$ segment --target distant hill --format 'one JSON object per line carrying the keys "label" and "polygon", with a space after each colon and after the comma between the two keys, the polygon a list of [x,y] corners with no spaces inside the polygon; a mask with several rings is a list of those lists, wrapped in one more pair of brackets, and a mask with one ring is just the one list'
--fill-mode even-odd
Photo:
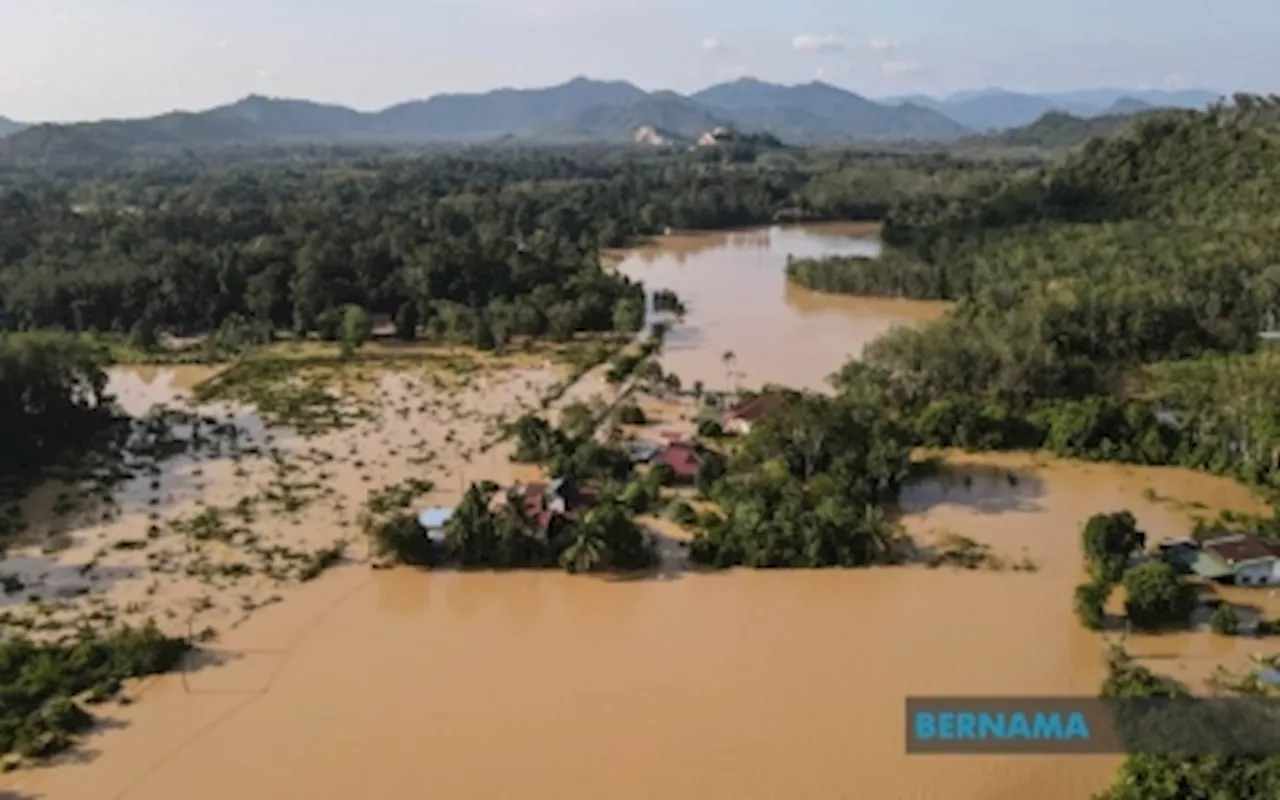
{"label": "distant hill", "polygon": [[1093,138],[1111,136],[1133,125],[1138,120],[1157,113],[1176,113],[1176,110],[1149,108],[1141,112],[1089,117],[1081,117],[1058,111],[1048,112],[1031,124],[994,133],[967,138],[957,143],[957,148],[965,150],[1002,149],[1023,149],[1035,151],[1065,151],[1081,146]]}
{"label": "distant hill", "polygon": [[[918,95],[878,102],[821,81],[789,86],[748,78],[712,86],[687,97],[667,91],[648,92],[624,81],[602,81],[579,77],[557,86],[527,89],[506,88],[482,93],[442,94],[371,112],[302,100],[255,96],[203,111],[172,112],[151,118],[21,127],[0,118],[0,161],[25,164],[95,161],[146,152],[191,151],[231,145],[260,145],[464,142],[628,142],[639,128],[651,127],[675,140],[694,140],[710,128],[726,126],[744,133],[766,133],[793,145],[899,141],[952,142],[979,132],[1014,129],[1040,122],[1047,113],[1067,110],[1077,118],[1122,115],[1167,106],[1207,102],[1216,95],[1206,92],[1125,92],[1107,89],[1056,95],[1034,95],[991,89],[956,94],[941,101]],[[1065,120],[1052,121],[1050,139],[1072,138]],[[1010,134],[1034,139],[1050,132],[1041,127]]]}
{"label": "distant hill", "polygon": [[428,99],[395,105],[375,115],[374,129],[387,134],[444,139],[482,139],[510,135],[537,135],[568,117],[596,108],[625,106],[640,103],[648,94],[631,83],[596,81],[580,77],[558,86],[535,89],[501,89],[480,94],[441,94]]}
{"label": "distant hill", "polygon": [[1157,106],[1133,97],[1126,96],[1118,99],[1106,108],[1101,116],[1130,115],[1152,110]]}
{"label": "distant hill", "polygon": [[772,84],[751,78],[744,78],[732,82],[713,86],[692,95],[692,99],[733,120],[739,127],[763,131],[795,143],[893,139],[946,140],[957,138],[971,132],[955,120],[933,110],[912,104],[886,105],[819,81],[791,86]]}
{"label": "distant hill", "polygon": [[26,126],[0,115],[0,138],[20,130]]}
{"label": "distant hill", "polygon": [[583,140],[621,143],[634,140],[635,132],[642,127],[651,126],[673,139],[692,141],[707,130],[732,124],[730,120],[717,116],[699,103],[673,92],[655,92],[627,105],[596,105],[565,116],[546,129],[538,132],[534,138],[546,141],[568,141]]}
{"label": "distant hill", "polygon": [[912,103],[929,107],[973,129],[981,131],[995,131],[1029,125],[1050,112],[1065,112],[1077,117],[1107,116],[1136,113],[1158,107],[1169,108],[1205,108],[1220,98],[1218,93],[1202,90],[1173,91],[1102,89],[1055,93],[1024,93],[994,87],[986,89],[958,92],[941,100],[917,95],[887,98],[881,102],[888,104]]}

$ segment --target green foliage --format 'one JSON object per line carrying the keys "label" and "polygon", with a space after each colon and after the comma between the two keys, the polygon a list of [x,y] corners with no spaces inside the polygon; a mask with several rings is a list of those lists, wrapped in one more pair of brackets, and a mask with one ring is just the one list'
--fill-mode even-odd
{"label": "green foliage", "polygon": [[1137,629],[1155,629],[1186,624],[1196,603],[1196,590],[1167,563],[1152,561],[1125,571],[1122,582],[1125,593],[1125,609],[1129,620]]}
{"label": "green foliage", "polygon": [[687,502],[680,500],[672,502],[665,511],[666,516],[673,521],[679,524],[688,526],[696,523],[697,515],[693,508]]}
{"label": "green foliage", "polygon": [[103,349],[76,337],[58,334],[0,334],[0,448],[0,489],[11,483],[24,483],[39,476],[42,469],[73,453],[88,450],[91,444],[118,429],[119,414],[105,395],[106,376],[103,370],[106,355]]}
{"label": "green foliage", "polygon": [[1120,579],[1132,555],[1145,547],[1145,534],[1137,528],[1136,520],[1129,511],[1107,514],[1096,514],[1086,521],[1082,534],[1083,548],[1086,561],[1099,582],[1115,583]]}
{"label": "green foliage", "polygon": [[909,452],[908,435],[889,420],[883,406],[862,403],[848,397],[833,399],[817,395],[790,393],[782,407],[753,427],[729,462],[726,474],[710,490],[721,511],[701,519],[690,551],[693,561],[712,566],[794,567],[853,566],[897,561],[901,556],[898,532],[878,504],[894,498],[907,473]]}
{"label": "green foliage", "polygon": [[1105,605],[1110,595],[1113,583],[1096,579],[1089,582],[1078,585],[1075,590],[1074,599],[1074,609],[1078,618],[1085,627],[1094,630],[1100,630],[1105,620]]}
{"label": "green foliage", "polygon": [[724,436],[725,432],[721,424],[718,420],[711,418],[705,418],[698,422],[696,428],[696,436],[706,438],[718,438]]}
{"label": "green foliage", "polygon": [[[1249,800],[1280,796],[1280,756],[1209,756],[1183,757],[1134,754],[1126,757],[1110,787],[1099,796],[1099,800]],[[1108,674],[1101,691],[1103,697],[1137,698],[1154,697],[1186,697],[1186,688],[1169,679],[1159,676],[1135,662],[1121,651],[1114,650],[1109,659]]]}
{"label": "green foliage", "polygon": [[419,524],[415,514],[400,513],[384,518],[368,518],[364,526],[366,534],[370,536],[375,554],[402,564],[425,566],[435,563],[436,557],[432,544]]}
{"label": "green foliage", "polygon": [[1223,601],[1214,610],[1210,617],[1209,623],[1211,630],[1221,635],[1234,636],[1239,632],[1239,616],[1232,604]]}
{"label": "green foliage", "polygon": [[874,397],[895,410],[920,443],[931,446],[1046,449],[1058,455],[1144,464],[1174,464],[1209,469],[1280,488],[1280,374],[1271,351],[1256,352],[1259,329],[1280,318],[1280,200],[1267,176],[1280,168],[1280,148],[1272,118],[1247,97],[1247,108],[1153,115],[1117,137],[1092,142],[1077,154],[1032,173],[976,185],[965,199],[916,197],[893,208],[882,231],[888,248],[881,258],[798,260],[788,264],[791,279],[826,290],[958,300],[957,308],[935,324],[895,331],[869,345],[861,362],[847,366],[835,380],[843,391]]}
{"label": "green foliage", "polygon": [[93,718],[71,698],[91,690],[100,695],[112,695],[124,679],[161,673],[175,668],[188,647],[186,641],[164,637],[152,624],[139,629],[125,628],[106,635],[92,635],[64,644],[41,644],[19,638],[0,642],[0,754],[13,752],[32,757],[47,756],[71,746],[73,734],[83,732],[91,723]]}
{"label": "green foliage", "polygon": [[633,403],[629,403],[620,407],[617,412],[617,418],[620,423],[631,425],[643,425],[648,422],[647,418],[643,410],[637,405]]}
{"label": "green foliage", "polygon": [[371,338],[373,325],[369,314],[361,307],[357,305],[348,305],[343,310],[341,330],[341,340],[344,355],[351,355]]}

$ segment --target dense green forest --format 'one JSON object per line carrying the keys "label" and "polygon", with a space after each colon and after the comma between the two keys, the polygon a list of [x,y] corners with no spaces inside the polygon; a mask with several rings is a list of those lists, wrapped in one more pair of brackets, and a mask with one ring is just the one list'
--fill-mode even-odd
{"label": "dense green forest", "polygon": [[499,338],[518,334],[567,336],[570,332],[638,326],[639,288],[598,266],[598,252],[665,229],[721,227],[765,222],[785,208],[813,217],[879,217],[895,201],[914,193],[956,193],[987,172],[981,165],[940,156],[764,153],[752,163],[710,163],[694,155],[624,159],[610,152],[516,151],[418,158],[357,159],[304,165],[178,167],[80,180],[27,181],[0,189],[0,312],[5,328],[115,331],[148,345],[163,331],[181,335],[208,332],[234,319],[260,333],[289,328],[300,334],[333,332],[342,308],[351,303],[394,318],[406,337],[419,331],[471,340],[486,326]]}
{"label": "dense green forest", "polygon": [[888,213],[883,231],[888,248],[883,259],[795,260],[787,266],[791,280],[822,290],[957,300],[957,309],[935,325],[896,331],[871,345],[863,362],[848,365],[836,381],[847,389],[879,393],[888,406],[902,410],[923,443],[972,447],[1046,447],[1061,454],[1209,468],[1276,485],[1280,478],[1280,390],[1271,353],[1259,345],[1259,331],[1276,324],[1280,293],[1280,140],[1275,136],[1273,102],[1238,100],[1236,107],[1151,116],[1116,138],[1096,140],[1060,164],[977,187],[969,198],[909,198]]}
{"label": "dense green forest", "polygon": [[703,515],[689,555],[695,562],[715,566],[792,567],[858,566],[899,561],[904,555],[882,504],[895,498],[909,468],[909,439],[881,407],[846,396],[834,399],[816,395],[787,393],[785,404],[752,429],[731,457],[726,474],[708,491],[723,512]]}

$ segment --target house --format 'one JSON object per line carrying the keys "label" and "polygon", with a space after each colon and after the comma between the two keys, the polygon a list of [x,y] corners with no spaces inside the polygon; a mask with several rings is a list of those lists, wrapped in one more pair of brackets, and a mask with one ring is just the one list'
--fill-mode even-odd
{"label": "house", "polygon": [[421,512],[418,517],[419,524],[424,531],[428,539],[437,543],[443,542],[445,537],[445,529],[448,523],[453,516],[455,510],[445,507],[431,507]]}
{"label": "house", "polygon": [[1248,534],[1238,534],[1208,540],[1201,544],[1201,551],[1221,561],[1230,569],[1231,577],[1236,584],[1248,586],[1266,585],[1280,583],[1280,548],[1274,543]]}
{"label": "house", "polygon": [[670,441],[653,459],[654,464],[661,463],[667,465],[671,470],[677,482],[691,483],[695,480],[702,462],[701,449],[690,441]]}
{"label": "house", "polygon": [[725,412],[723,416],[723,428],[727,431],[744,435],[750,432],[755,423],[781,406],[784,399],[780,394],[762,394],[745,401]]}
{"label": "house", "polygon": [[[582,510],[595,504],[598,499],[598,492],[592,487],[585,486],[577,487],[562,478],[549,483],[533,482],[512,487],[511,493],[522,503],[527,514],[534,524],[536,534],[548,535],[556,517],[574,518]],[[505,498],[501,498],[498,502],[505,502]]]}

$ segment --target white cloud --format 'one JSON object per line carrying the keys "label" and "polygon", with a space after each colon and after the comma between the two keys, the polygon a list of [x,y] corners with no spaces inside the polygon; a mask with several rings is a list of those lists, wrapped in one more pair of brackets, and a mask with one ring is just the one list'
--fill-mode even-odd
{"label": "white cloud", "polygon": [[844,49],[845,45],[841,39],[833,35],[805,34],[799,34],[793,38],[792,45],[795,50],[803,52],[836,52]]}
{"label": "white cloud", "polygon": [[700,44],[700,48],[703,52],[710,53],[722,53],[726,52],[730,49],[719,39],[712,37],[703,40]]}
{"label": "white cloud", "polygon": [[1168,90],[1177,89],[1186,86],[1186,80],[1181,74],[1175,73],[1171,73],[1164,78],[1163,83],[1164,88]]}
{"label": "white cloud", "polygon": [[884,61],[881,65],[881,72],[886,75],[897,75],[917,72],[922,68],[921,64],[915,61],[907,60]]}
{"label": "white cloud", "polygon": [[228,48],[229,44],[227,40],[223,39],[212,42],[212,46],[216,49],[224,49]]}
{"label": "white cloud", "polygon": [[867,45],[873,50],[882,52],[896,49],[902,46],[901,40],[895,38],[882,36],[869,38]]}

